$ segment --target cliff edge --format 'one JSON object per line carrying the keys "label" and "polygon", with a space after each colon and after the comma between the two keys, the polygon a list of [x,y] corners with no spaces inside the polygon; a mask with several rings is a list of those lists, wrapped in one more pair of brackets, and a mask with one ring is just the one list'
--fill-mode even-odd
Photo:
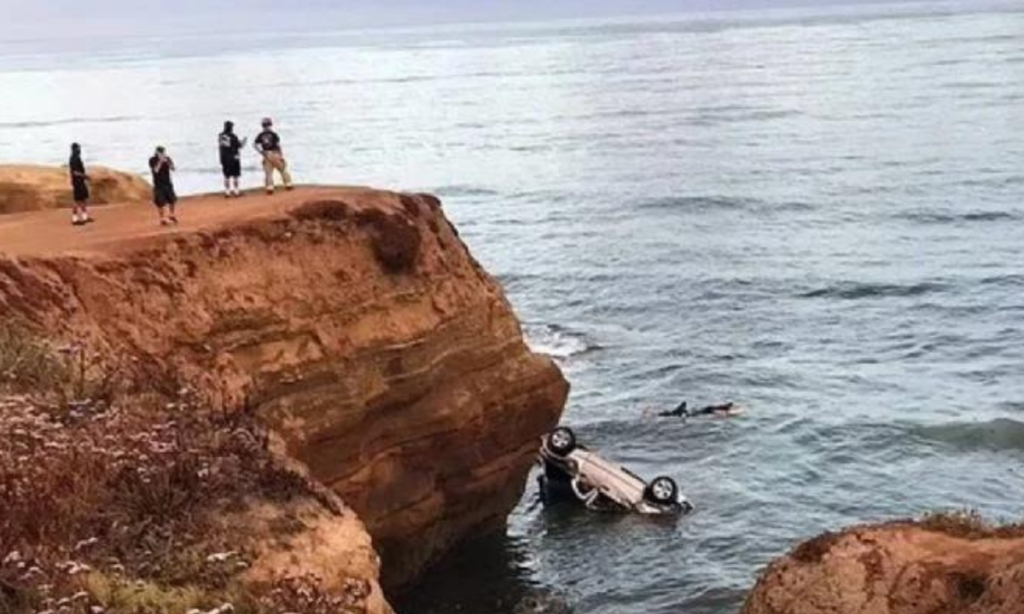
{"label": "cliff edge", "polygon": [[[73,203],[68,168],[27,165],[0,165],[0,215],[50,209],[70,208]],[[94,166],[87,169],[90,178],[91,204],[95,205],[148,200],[151,192],[151,186],[139,176],[102,167]]]}
{"label": "cliff edge", "polygon": [[937,517],[921,522],[900,522],[876,526],[857,527],[840,533],[829,533],[801,545],[790,554],[770,566],[749,598],[742,614],[1021,614],[1024,610],[1024,530],[1017,528],[992,529],[985,526],[974,517]]}
{"label": "cliff edge", "polygon": [[559,421],[569,386],[552,360],[531,353],[501,288],[473,259],[434,197],[350,188],[305,188],[272,197],[251,194],[238,202],[209,197],[186,199],[178,206],[182,224],[170,231],[157,226],[152,210],[129,205],[107,206],[92,227],[73,228],[54,212],[0,218],[0,310],[51,337],[96,349],[99,359],[127,374],[126,380],[169,395],[184,385],[215,407],[250,407],[271,430],[279,452],[295,460],[312,479],[331,488],[365,523],[381,556],[385,586],[402,586],[464,538],[501,526],[521,495],[541,435]]}

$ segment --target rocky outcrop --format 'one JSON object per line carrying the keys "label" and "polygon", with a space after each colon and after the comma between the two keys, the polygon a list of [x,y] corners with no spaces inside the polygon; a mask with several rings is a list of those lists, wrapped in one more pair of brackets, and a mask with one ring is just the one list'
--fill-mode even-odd
{"label": "rocky outcrop", "polygon": [[358,605],[355,610],[369,614],[394,614],[379,584],[380,560],[363,523],[349,509],[333,513],[317,502],[300,500],[286,503],[266,503],[249,508],[244,512],[224,516],[222,520],[224,534],[239,534],[239,528],[244,528],[244,534],[235,542],[243,544],[254,557],[251,566],[245,573],[244,583],[253,587],[272,586],[283,577],[321,579],[321,588],[333,594],[352,594],[351,602]]}
{"label": "rocky outcrop", "polygon": [[[72,207],[73,201],[68,168],[22,165],[0,165],[0,214],[4,214]],[[152,188],[139,176],[96,166],[87,168],[90,177],[91,205],[102,205],[130,201],[148,200]]]}
{"label": "rocky outcrop", "polygon": [[551,360],[531,353],[501,288],[473,259],[433,197],[349,189],[305,189],[272,198],[252,196],[236,204],[206,197],[181,202],[182,227],[168,234],[154,225],[150,212],[137,207],[112,207],[95,227],[84,232],[40,218],[0,229],[0,302],[5,317],[19,318],[49,335],[97,348],[103,361],[151,389],[193,386],[212,403],[230,408],[248,404],[272,427],[280,450],[306,467],[309,475],[337,493],[365,522],[383,559],[385,584],[395,587],[411,580],[429,563],[469,536],[501,526],[520,497],[540,436],[557,422],[566,400],[567,383]]}
{"label": "rocky outcrop", "polygon": [[989,529],[976,522],[956,519],[937,518],[923,523],[905,522],[855,528],[838,534],[827,534],[801,545],[789,555],[770,566],[748,600],[743,614],[1021,614],[1024,610],[1024,530],[1019,528]]}

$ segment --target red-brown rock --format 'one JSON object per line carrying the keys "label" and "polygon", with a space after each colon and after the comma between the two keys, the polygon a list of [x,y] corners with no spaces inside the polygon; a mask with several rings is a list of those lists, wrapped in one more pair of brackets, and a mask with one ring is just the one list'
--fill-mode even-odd
{"label": "red-brown rock", "polygon": [[[74,202],[67,168],[26,165],[0,165],[0,214],[7,214],[48,209],[69,208]],[[151,186],[139,176],[97,166],[86,169],[90,177],[91,205],[102,205],[130,201],[148,201],[151,193]]]}
{"label": "red-brown rock", "polygon": [[107,207],[94,226],[74,229],[56,214],[42,213],[0,220],[0,311],[57,338],[83,342],[147,387],[157,389],[188,384],[227,409],[245,403],[255,406],[275,431],[282,450],[307,466],[312,477],[332,488],[366,523],[383,560],[386,585],[405,584],[436,558],[470,535],[501,526],[521,495],[541,435],[559,420],[569,388],[556,365],[528,349],[517,321],[499,285],[473,259],[432,197],[353,189],[306,188],[271,198],[251,195],[237,202],[209,197],[183,200],[179,208],[182,226],[170,231],[158,227],[152,211],[126,205]]}
{"label": "red-brown rock", "polygon": [[1024,614],[1024,532],[1020,529],[988,529],[975,524],[941,520],[922,523],[903,522],[871,527],[859,527],[835,534],[827,534],[803,544],[787,556],[770,566],[749,598],[742,614]]}

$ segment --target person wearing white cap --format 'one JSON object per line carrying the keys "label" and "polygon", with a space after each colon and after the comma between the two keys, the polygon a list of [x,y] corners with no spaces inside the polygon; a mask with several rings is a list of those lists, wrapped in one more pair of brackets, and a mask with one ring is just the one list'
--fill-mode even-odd
{"label": "person wearing white cap", "polygon": [[263,166],[265,173],[265,186],[268,194],[273,194],[275,189],[275,171],[280,173],[286,190],[292,189],[292,178],[289,172],[282,150],[279,136],[272,130],[273,122],[269,117],[262,120],[262,132],[256,137],[254,145],[263,158]]}

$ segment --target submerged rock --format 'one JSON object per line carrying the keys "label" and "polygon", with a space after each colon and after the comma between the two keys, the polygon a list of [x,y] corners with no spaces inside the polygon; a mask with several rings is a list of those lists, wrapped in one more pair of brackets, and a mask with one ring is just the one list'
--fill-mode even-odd
{"label": "submerged rock", "polygon": [[554,592],[547,590],[536,590],[521,599],[514,609],[514,614],[572,614],[572,609],[567,600],[563,597]]}
{"label": "submerged rock", "polygon": [[937,517],[923,522],[904,522],[854,528],[840,533],[829,533],[804,543],[788,555],[770,566],[749,598],[742,614],[1021,614],[1024,610],[1024,528],[989,529],[972,517]]}

